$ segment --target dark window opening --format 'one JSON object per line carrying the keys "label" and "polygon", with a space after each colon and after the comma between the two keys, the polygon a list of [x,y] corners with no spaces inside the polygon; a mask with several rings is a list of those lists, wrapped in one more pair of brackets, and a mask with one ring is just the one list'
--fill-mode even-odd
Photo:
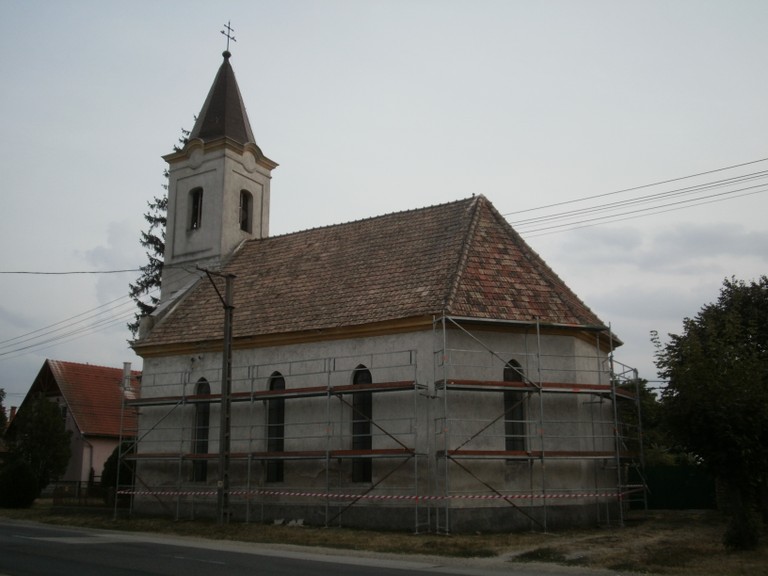
{"label": "dark window opening", "polygon": [[252,208],[253,202],[251,193],[246,190],[241,190],[240,195],[239,217],[240,229],[250,234],[252,230]]}
{"label": "dark window opening", "polygon": [[[195,413],[193,435],[193,453],[196,455],[207,455],[209,447],[210,403],[204,400],[198,400],[195,404]],[[203,482],[207,481],[208,463],[206,459],[193,459],[192,478],[192,482]],[[210,386],[206,379],[200,379],[197,384],[195,394],[199,396],[205,396],[210,395]]]}
{"label": "dark window opening", "polygon": [[[278,453],[284,451],[285,424],[285,398],[273,398],[267,401],[267,451],[271,453]],[[267,460],[266,478],[267,482],[282,482],[284,479],[284,460]],[[285,390],[285,381],[282,375],[278,371],[270,377],[269,385],[269,389],[273,391],[278,391]]]}
{"label": "dark window opening", "polygon": [[[505,390],[504,395],[505,450],[510,451],[526,451],[526,429],[525,392],[519,391]],[[505,382],[524,382],[522,367],[516,360],[511,360],[505,365],[503,377]]]}
{"label": "dark window opening", "polygon": [[190,212],[189,225],[190,229],[195,230],[200,228],[202,223],[203,192],[203,188],[195,188],[190,193]]}
{"label": "dark window opening", "polygon": [[[371,426],[372,412],[372,392],[358,392],[353,394],[352,407],[352,449],[361,451],[372,450]],[[370,457],[355,456],[353,459],[352,482],[370,482],[372,478],[372,462]],[[356,368],[353,375],[353,385],[372,384],[372,377],[370,371],[361,365]]]}

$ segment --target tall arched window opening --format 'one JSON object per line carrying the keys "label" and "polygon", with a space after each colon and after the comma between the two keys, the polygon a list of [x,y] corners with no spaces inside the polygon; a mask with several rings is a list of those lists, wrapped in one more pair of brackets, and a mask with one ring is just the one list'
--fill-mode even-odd
{"label": "tall arched window opening", "polygon": [[[504,390],[505,450],[510,451],[526,451],[526,427],[525,392],[514,390]],[[505,382],[524,382],[522,366],[516,360],[511,360],[505,365],[503,377]]]}
{"label": "tall arched window opening", "polygon": [[210,410],[210,403],[205,397],[210,395],[210,385],[206,379],[202,378],[198,380],[195,391],[195,395],[199,397],[195,401],[195,411],[193,435],[193,453],[202,457],[193,460],[192,475],[192,481],[197,482],[207,482],[208,463],[206,458],[209,448]]}
{"label": "tall arched window opening", "polygon": [[[272,398],[267,401],[267,451],[271,453],[279,453],[284,451],[285,425],[285,400],[282,396],[277,398]],[[284,479],[284,461],[280,459],[267,460],[266,478],[267,482],[282,482]],[[270,378],[269,383],[269,389],[272,391],[280,391],[285,390],[285,381],[283,376],[279,372],[275,372]]]}
{"label": "tall arched window opening", "polygon": [[203,188],[196,188],[190,191],[190,198],[189,227],[192,231],[200,228],[202,223],[203,199]]}
{"label": "tall arched window opening", "polygon": [[[352,449],[359,451],[371,450],[372,446],[371,426],[372,414],[372,392],[357,392],[353,394],[352,406],[353,410],[352,421]],[[352,482],[370,482],[372,478],[372,463],[371,458],[357,455],[353,459]],[[365,366],[361,365],[354,370],[353,379],[353,385],[363,385],[372,383],[372,377],[370,372]]]}
{"label": "tall arched window opening", "polygon": [[252,230],[252,217],[253,201],[251,193],[246,190],[240,190],[239,219],[240,229],[250,234]]}

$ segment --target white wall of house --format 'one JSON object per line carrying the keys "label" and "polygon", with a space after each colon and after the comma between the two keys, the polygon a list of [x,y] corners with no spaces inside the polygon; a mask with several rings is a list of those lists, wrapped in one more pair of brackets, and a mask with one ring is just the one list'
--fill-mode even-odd
{"label": "white wall of house", "polygon": [[117,438],[96,437],[83,435],[77,425],[63,397],[51,398],[59,405],[65,420],[65,429],[71,432],[70,443],[71,456],[65,473],[58,481],[65,483],[88,483],[92,469],[95,478],[99,480],[105,462],[119,442]]}

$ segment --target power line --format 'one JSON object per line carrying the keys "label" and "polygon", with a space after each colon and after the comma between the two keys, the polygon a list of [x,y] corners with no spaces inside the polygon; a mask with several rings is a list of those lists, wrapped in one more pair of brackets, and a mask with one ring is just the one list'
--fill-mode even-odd
{"label": "power line", "polygon": [[[102,305],[60,321],[4,341],[0,342],[0,358],[7,359],[22,355],[34,350],[42,350],[98,332],[126,322],[134,316],[136,310],[123,311],[105,316],[104,314],[121,310],[135,302],[127,296],[121,297]],[[155,293],[158,289],[153,289],[149,294]]]}
{"label": "power line", "polygon": [[675,178],[655,182],[648,184],[623,189],[616,191],[598,194],[577,199],[569,200],[509,213],[503,215],[508,215],[516,213],[523,213],[532,211],[543,210],[554,207],[595,199],[633,191],[639,190],[701,176],[707,175],[763,162],[768,161],[768,157],[756,160],[733,165]]}
{"label": "power line", "polygon": [[[557,233],[653,215],[758,194],[768,191],[768,170],[765,170],[691,185],[664,191],[612,201],[585,207],[534,216],[510,222],[515,229],[527,237]],[[672,182],[677,182],[687,179],[766,161],[767,159],[763,159],[708,171],[688,176],[671,179],[652,184],[630,188],[610,193],[597,195],[504,214],[506,216],[531,212],[589,200]],[[746,183],[756,183],[752,186],[736,187]]]}
{"label": "power line", "polygon": [[519,226],[593,212],[607,211],[633,205],[641,204],[669,198],[690,195],[726,186],[760,179],[768,176],[768,171],[763,171],[750,174],[695,185],[623,200],[616,201],[589,207],[530,218],[511,222],[512,226]]}
{"label": "power line", "polygon": [[[111,305],[119,301],[125,300],[130,297],[123,295],[109,302],[94,308],[54,323],[32,331],[15,337],[0,341],[0,348],[7,343],[17,341],[63,324],[70,323],[71,321]],[[133,302],[128,299],[128,303]],[[124,303],[119,306],[125,305]]]}
{"label": "power line", "polygon": [[72,275],[95,274],[111,274],[133,272],[140,272],[140,269],[124,269],[120,270],[92,271],[62,271],[58,272],[44,271],[0,271],[0,274],[31,275]]}
{"label": "power line", "polygon": [[[683,206],[677,206],[666,209],[663,207],[653,207],[631,212],[631,216],[621,217],[623,214],[613,215],[609,221],[604,218],[597,218],[598,222],[588,223],[589,221],[575,222],[536,229],[526,232],[526,237],[534,237],[552,234],[597,226],[602,224],[619,222],[681,210],[691,207],[705,205],[748,196],[768,191],[768,187],[766,189],[744,193],[734,197],[724,198],[718,198],[692,203],[688,203]],[[646,214],[637,214],[645,211],[651,211]],[[565,226],[570,226],[565,229],[556,229]]]}
{"label": "power line", "polygon": [[102,319],[93,324],[68,331],[45,340],[0,353],[0,357],[17,357],[12,355],[21,355],[33,349],[38,350],[42,350],[86,336],[95,332],[101,331],[116,325],[121,324],[130,318],[132,314],[124,314],[123,316],[107,318]]}

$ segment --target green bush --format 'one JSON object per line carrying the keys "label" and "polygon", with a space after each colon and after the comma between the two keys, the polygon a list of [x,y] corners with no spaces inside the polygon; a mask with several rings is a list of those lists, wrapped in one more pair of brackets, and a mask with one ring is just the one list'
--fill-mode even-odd
{"label": "green bush", "polygon": [[[109,506],[113,505],[118,487],[123,488],[132,486],[133,482],[133,463],[129,461],[119,462],[118,456],[120,452],[124,456],[132,451],[134,446],[132,442],[124,442],[120,451],[116,446],[112,453],[105,462],[101,476],[101,486],[104,491],[105,503]],[[130,496],[124,495],[120,495],[120,506],[128,506],[130,502]],[[118,478],[118,467],[120,473]]]}
{"label": "green bush", "polygon": [[29,508],[40,493],[37,480],[30,465],[24,459],[16,458],[0,467],[0,507],[9,508]]}

